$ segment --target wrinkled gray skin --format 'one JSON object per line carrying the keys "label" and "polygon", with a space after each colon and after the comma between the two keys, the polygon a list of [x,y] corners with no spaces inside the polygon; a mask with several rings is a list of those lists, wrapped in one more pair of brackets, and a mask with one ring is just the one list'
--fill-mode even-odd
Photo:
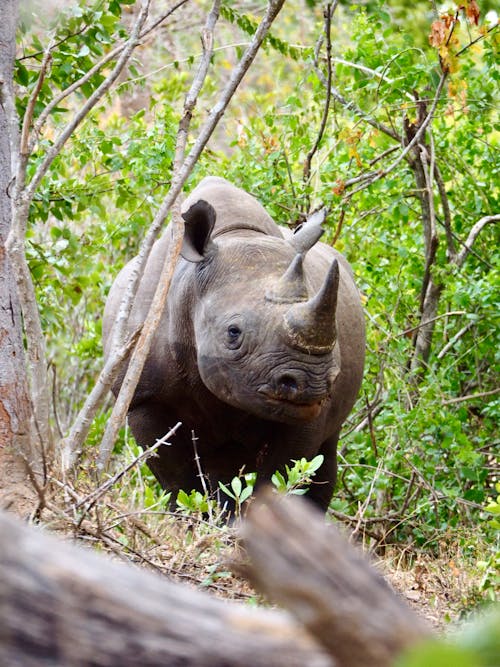
{"label": "wrinkled gray skin", "polygon": [[[324,462],[308,495],[323,511],[328,507],[336,477],[336,449],[340,429],[354,403],[361,383],[365,348],[364,321],[360,299],[346,260],[332,248],[316,241],[321,232],[314,220],[296,234],[277,226],[256,199],[221,178],[210,177],[202,180],[183,205],[186,228],[184,244],[154,343],[129,411],[129,424],[138,443],[147,448],[179,421],[184,424],[169,446],[162,446],[148,464],[163,487],[170,491],[201,489],[193,454],[192,431],[196,436],[201,465],[213,491],[220,481],[227,483],[242,470],[257,473],[260,484],[293,459],[324,454]],[[170,239],[169,229],[155,245],[145,271],[127,328],[130,333],[144,321],[153,296]],[[103,328],[105,355],[109,355],[111,332],[134,260],[120,272],[112,288],[105,308]]]}

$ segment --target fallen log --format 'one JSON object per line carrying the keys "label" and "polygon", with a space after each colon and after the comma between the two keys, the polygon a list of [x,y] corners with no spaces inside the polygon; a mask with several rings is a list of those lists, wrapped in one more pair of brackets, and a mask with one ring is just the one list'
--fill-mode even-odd
{"label": "fallen log", "polygon": [[332,524],[326,524],[322,516],[304,500],[291,497],[280,499],[269,490],[251,507],[242,530],[245,545],[250,561],[242,570],[254,587],[271,600],[290,611],[295,617],[323,646],[335,660],[338,667],[387,667],[405,649],[429,637],[430,631],[359,552],[351,546]]}
{"label": "fallen log", "polygon": [[287,614],[278,610],[252,609],[241,604],[221,600],[184,585],[173,583],[136,567],[113,562],[86,549],[62,542],[38,529],[28,528],[4,513],[0,513],[0,666],[5,667],[84,667],[241,667],[249,665],[263,667],[294,666],[332,667],[333,662]]}
{"label": "fallen log", "polygon": [[275,609],[251,609],[240,603],[220,600],[205,593],[132,566],[114,562],[87,549],[65,543],[39,529],[29,528],[0,512],[0,666],[5,667],[38,667],[43,664],[53,667],[178,667],[362,667],[388,667],[402,650],[426,637],[429,631],[360,555],[332,526],[326,526],[322,516],[299,499],[281,499],[269,494],[263,496],[264,502],[252,508],[242,530],[251,563],[246,573],[257,588],[292,613]]}

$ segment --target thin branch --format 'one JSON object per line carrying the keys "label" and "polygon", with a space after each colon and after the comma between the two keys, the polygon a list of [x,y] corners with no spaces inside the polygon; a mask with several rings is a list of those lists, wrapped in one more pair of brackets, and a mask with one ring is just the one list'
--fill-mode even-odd
{"label": "thin branch", "polygon": [[45,51],[36,85],[29,98],[24,116],[22,127],[20,147],[20,155],[23,160],[27,159],[31,151],[29,150],[28,143],[29,133],[33,117],[35,105],[47,73],[51,58],[51,53],[54,47],[54,39],[52,38]]}
{"label": "thin branch", "polygon": [[463,265],[473,245],[483,228],[488,224],[494,222],[498,222],[500,219],[500,214],[499,214],[482,217],[478,222],[476,222],[470,231],[468,236],[461,250],[456,257],[456,264],[459,268]]}
{"label": "thin branch", "polygon": [[[128,291],[120,307],[118,318],[128,319],[135,293],[152,245],[171,207],[181,190],[245,74],[252,63],[270,27],[284,4],[284,0],[270,0],[264,17],[258,27],[249,46],[234,70],[219,99],[200,130],[199,136],[173,182],[170,190],[160,207],[141,247],[130,281]],[[159,310],[165,302],[182,244],[183,230],[173,225],[171,243],[154,297],[140,337],[131,359],[111,416],[101,443],[98,468],[101,472],[107,464],[119,429],[128,411],[129,405],[143,369],[161,313]]]}
{"label": "thin branch", "polygon": [[137,329],[121,348],[113,352],[107,360],[93,388],[75,419],[68,435],[61,443],[61,463],[63,472],[72,467],[80,454],[82,445],[86,438],[96,414],[102,404],[104,398],[111,387],[121,367],[124,360],[138,339],[140,329]]}
{"label": "thin branch", "polygon": [[428,321],[422,322],[415,326],[405,330],[396,335],[396,337],[400,337],[405,336],[421,328],[422,327],[434,322],[440,319],[451,316],[458,316],[467,315],[466,311],[451,311],[437,316]]}
{"label": "thin branch", "polygon": [[437,355],[438,360],[442,359],[447,353],[455,344],[461,338],[474,326],[474,322],[469,322],[456,333],[440,351]]}
{"label": "thin branch", "polygon": [[[423,313],[424,309],[424,304],[427,293],[427,289],[431,278],[432,267],[435,261],[438,245],[438,238],[436,226],[434,203],[434,195],[432,185],[432,176],[434,169],[434,153],[432,141],[431,133],[431,151],[430,166],[428,160],[429,156],[425,145],[421,144],[418,158],[419,162],[418,168],[422,173],[424,178],[425,188],[423,192],[418,192],[422,202],[422,216],[424,225],[425,249],[425,265],[422,283],[420,301],[420,312]],[[420,175],[416,174],[418,180]]]}
{"label": "thin branch", "polygon": [[133,51],[139,43],[141,30],[147,17],[151,0],[142,0],[142,6],[131,32],[130,37],[126,44],[111,73],[91,95],[59,135],[47,152],[45,156],[25,190],[25,197],[30,201],[43,178],[57,155],[78,126],[91,110],[107,92],[119,76],[126,65]]}
{"label": "thin branch", "polygon": [[166,446],[170,445],[169,440],[177,431],[181,425],[179,421],[175,426],[168,431],[163,437],[159,439],[151,446],[145,450],[131,462],[84,498],[78,501],[75,507],[78,508],[87,504],[86,511],[88,511],[97,501],[101,497],[111,488],[130,470],[134,467],[150,458],[159,447],[164,445]]}
{"label": "thin branch", "polygon": [[358,107],[354,102],[350,102],[344,98],[337,88],[333,84],[331,87],[331,92],[334,98],[348,111],[350,111],[373,127],[382,132],[396,141],[400,143],[400,138],[397,133],[387,126],[380,122],[374,119],[367,113]]}
{"label": "thin branch", "polygon": [[[346,201],[354,196],[355,194],[383,178],[395,169],[409,153],[422,139],[428,126],[433,118],[440,99],[441,93],[448,74],[445,70],[441,75],[436,91],[431,108],[412,139],[405,147],[396,160],[386,169],[375,172],[365,176],[369,177],[369,181],[360,186],[345,196],[344,201]],[[390,131],[386,133],[400,141],[399,137]]]}
{"label": "thin branch", "polygon": [[321,122],[316,141],[307,154],[303,169],[303,180],[306,184],[309,181],[311,172],[311,161],[318,149],[324,134],[329,113],[331,97],[332,75],[332,66],[331,53],[332,49],[331,36],[331,21],[338,4],[338,0],[335,0],[333,7],[331,3],[327,4],[324,13],[325,24],[324,25],[324,33],[326,37],[327,68],[326,95]]}
{"label": "thin branch", "polygon": [[176,173],[181,167],[185,157],[185,153],[189,128],[193,112],[207,75],[213,53],[214,41],[213,35],[216,23],[219,17],[221,0],[214,0],[212,7],[207,17],[205,25],[201,37],[203,52],[198,68],[190,89],[186,96],[183,116],[179,124],[173,170],[174,178]]}
{"label": "thin branch", "polygon": [[[107,64],[118,56],[127,46],[128,42],[124,42],[110,51],[85,74],[54,98],[43,110],[34,125],[32,135],[29,144],[29,152],[32,153],[37,141],[42,128],[50,113],[68,96],[80,88]],[[139,41],[149,34],[171,15],[177,9],[190,0],[180,0],[157,20],[150,26],[141,31],[139,35]],[[53,48],[57,47],[56,43]]]}
{"label": "thin branch", "polygon": [[476,399],[495,395],[500,393],[500,387],[492,390],[464,396],[457,397],[443,401],[442,404],[447,405],[454,404]]}
{"label": "thin branch", "polygon": [[475,39],[465,46],[459,51],[455,54],[455,57],[459,57],[461,55],[473,45],[485,38],[485,37],[493,31],[497,29],[499,24],[497,23],[490,28],[483,34],[480,35]]}
{"label": "thin branch", "polygon": [[441,202],[441,207],[443,212],[445,233],[447,242],[447,255],[448,261],[455,261],[456,253],[456,249],[453,236],[451,220],[451,214],[447,192],[441,172],[437,164],[434,164],[434,176],[437,185]]}

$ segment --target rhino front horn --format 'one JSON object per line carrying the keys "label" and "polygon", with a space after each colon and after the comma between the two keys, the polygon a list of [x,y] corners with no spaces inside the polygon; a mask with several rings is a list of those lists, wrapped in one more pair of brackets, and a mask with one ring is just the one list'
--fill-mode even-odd
{"label": "rhino front horn", "polygon": [[339,280],[339,267],[336,258],[330,267],[324,283],[316,295],[306,302],[293,305],[284,316],[284,328],[291,346],[312,354],[323,354],[331,351],[336,341],[336,331],[335,318]]}

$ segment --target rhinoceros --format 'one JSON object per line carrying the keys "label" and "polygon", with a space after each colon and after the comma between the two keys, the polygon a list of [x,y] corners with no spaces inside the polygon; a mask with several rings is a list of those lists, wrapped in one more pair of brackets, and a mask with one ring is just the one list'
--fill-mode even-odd
{"label": "rhinoceros", "polygon": [[[365,336],[362,303],[349,266],[342,254],[318,240],[322,232],[316,213],[296,234],[276,224],[260,203],[251,195],[218,176],[202,179],[183,204],[185,232],[181,254],[175,270],[164,311],[127,417],[136,442],[147,448],[179,421],[183,424],[169,446],[161,445],[156,456],[147,463],[163,488],[171,491],[201,489],[191,440],[195,435],[202,470],[213,490],[242,472],[256,472],[260,484],[293,460],[323,455],[324,460],[307,495],[324,511],[331,499],[337,471],[336,452],[340,429],[354,404],[361,383],[364,361]],[[171,239],[169,228],[155,244],[142,277],[127,329],[132,333],[145,320]],[[103,329],[105,355],[109,354],[112,329],[135,258],[117,275],[105,307]]]}

